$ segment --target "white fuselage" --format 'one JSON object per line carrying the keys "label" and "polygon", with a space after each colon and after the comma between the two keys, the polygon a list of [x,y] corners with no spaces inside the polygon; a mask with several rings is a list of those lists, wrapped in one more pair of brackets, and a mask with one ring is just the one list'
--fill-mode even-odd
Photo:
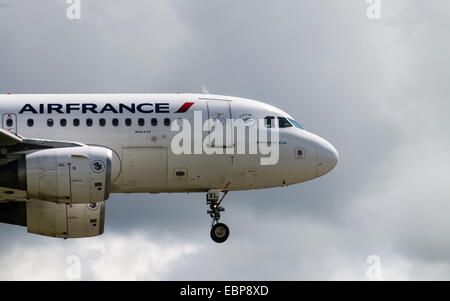
{"label": "white fuselage", "polygon": [[[82,95],[0,95],[0,110],[3,129],[24,137],[69,141],[108,148],[113,151],[112,181],[111,192],[152,192],[150,193],[205,191],[212,189],[241,190],[284,186],[309,180],[321,176],[333,169],[339,157],[333,146],[323,139],[307,131],[294,126],[279,128],[279,161],[273,165],[261,165],[261,154],[176,154],[172,151],[171,140],[178,133],[171,130],[171,124],[176,120],[185,119],[194,124],[194,112],[201,112],[204,121],[210,118],[228,119],[259,120],[268,116],[292,118],[290,115],[272,106],[256,101],[233,97],[198,94],[86,94]],[[207,139],[208,132],[202,131],[202,138]]]}

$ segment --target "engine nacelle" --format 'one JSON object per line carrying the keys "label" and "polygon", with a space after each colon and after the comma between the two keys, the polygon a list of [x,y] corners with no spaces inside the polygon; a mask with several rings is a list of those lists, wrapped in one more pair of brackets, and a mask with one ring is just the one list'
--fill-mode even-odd
{"label": "engine nacelle", "polygon": [[19,166],[18,177],[22,183],[26,178],[26,190],[29,198],[59,203],[70,203],[72,204],[101,202],[109,198],[111,179],[111,171],[112,151],[107,148],[87,146],[85,147],[76,147],[60,148],[41,150],[27,155],[25,159],[25,168]]}
{"label": "engine nacelle", "polygon": [[26,202],[26,217],[28,232],[31,233],[53,237],[64,238],[77,238],[90,237],[100,235],[104,233],[105,211],[105,202],[82,204],[60,204],[37,200],[31,200]]}
{"label": "engine nacelle", "polygon": [[0,222],[10,224],[18,225],[27,227],[29,233],[61,238],[79,238],[96,236],[103,234],[105,221],[105,202],[101,202],[84,204],[63,204],[32,199],[28,201],[16,201],[5,203],[0,203]]}

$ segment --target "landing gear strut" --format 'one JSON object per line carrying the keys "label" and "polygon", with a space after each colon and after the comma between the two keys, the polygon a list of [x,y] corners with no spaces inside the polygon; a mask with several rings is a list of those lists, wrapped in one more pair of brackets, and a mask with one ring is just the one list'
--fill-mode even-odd
{"label": "landing gear strut", "polygon": [[229,235],[230,231],[228,227],[224,224],[219,222],[221,215],[220,213],[226,210],[220,206],[221,203],[229,191],[225,191],[222,197],[219,201],[220,194],[220,190],[216,189],[212,189],[207,192],[207,204],[210,208],[207,212],[212,219],[212,226],[210,234],[212,239],[217,243],[222,243],[226,241]]}

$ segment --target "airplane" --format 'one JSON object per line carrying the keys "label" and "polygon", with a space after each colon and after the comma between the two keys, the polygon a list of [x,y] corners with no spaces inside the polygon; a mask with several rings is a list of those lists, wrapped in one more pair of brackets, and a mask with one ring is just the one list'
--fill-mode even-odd
{"label": "airplane", "polygon": [[[244,98],[207,94],[9,94],[0,95],[0,111],[2,126],[0,130],[0,222],[27,227],[29,233],[65,239],[91,237],[104,234],[105,202],[112,193],[206,193],[207,212],[211,219],[210,236],[214,242],[223,243],[228,239],[230,231],[227,225],[220,222],[223,201],[228,192],[235,191],[283,187],[321,177],[329,172],[336,166],[339,156],[337,150],[326,140],[308,131],[289,114],[269,104]],[[190,128],[194,136],[178,144],[173,142],[181,130]],[[227,120],[239,121],[248,135],[241,135],[228,126]],[[245,142],[244,152],[236,152],[236,143],[238,135]],[[263,146],[278,153],[274,161],[268,162],[270,153],[262,153]],[[255,124],[262,124],[260,131],[267,131],[267,136],[251,131]],[[212,136],[215,128],[223,132],[223,136]],[[175,150],[177,145],[186,150],[190,146],[193,152]],[[262,152],[249,152],[253,140],[253,150],[260,148]],[[214,151],[206,154],[205,149]]]}

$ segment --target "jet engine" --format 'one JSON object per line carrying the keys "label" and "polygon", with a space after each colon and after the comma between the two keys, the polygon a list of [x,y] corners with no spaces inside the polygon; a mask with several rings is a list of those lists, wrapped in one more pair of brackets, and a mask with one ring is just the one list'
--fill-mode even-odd
{"label": "jet engine", "polygon": [[101,202],[109,198],[111,179],[111,171],[112,151],[101,147],[84,146],[78,147],[56,148],[40,150],[27,155],[23,158],[11,162],[6,165],[0,167],[0,172],[3,176],[0,180],[0,187],[6,187],[14,189],[25,190],[28,198],[58,203],[76,204]]}
{"label": "jet engine", "polygon": [[100,235],[104,233],[105,209],[105,202],[101,202],[84,204],[58,204],[50,202],[33,200],[26,202],[26,216],[28,232],[46,236],[64,238],[77,238],[90,237]]}
{"label": "jet engine", "polygon": [[105,202],[101,202],[84,204],[62,204],[51,202],[36,200],[30,200],[26,202],[18,201],[4,203],[0,203],[0,222],[5,223],[23,226],[27,227],[29,233],[37,234],[51,237],[66,238],[77,238],[90,237],[100,235],[104,233],[105,211]]}

